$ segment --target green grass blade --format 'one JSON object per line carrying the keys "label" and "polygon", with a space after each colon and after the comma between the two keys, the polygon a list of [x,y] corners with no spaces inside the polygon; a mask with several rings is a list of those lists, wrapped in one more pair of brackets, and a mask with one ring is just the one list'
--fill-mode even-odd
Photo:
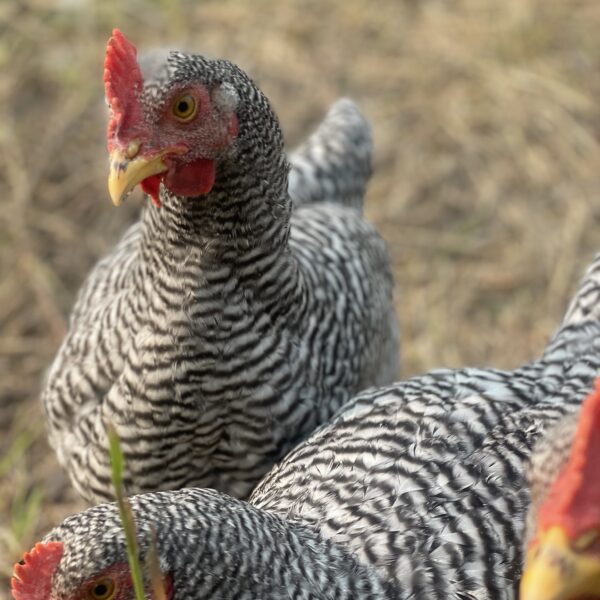
{"label": "green grass blade", "polygon": [[109,441],[109,451],[111,463],[112,479],[115,490],[116,501],[118,506],[123,527],[125,532],[128,558],[136,600],[145,600],[143,575],[139,559],[139,553],[136,534],[136,528],[132,509],[130,504],[123,494],[123,477],[124,459],[119,438],[114,425],[108,423],[107,430]]}

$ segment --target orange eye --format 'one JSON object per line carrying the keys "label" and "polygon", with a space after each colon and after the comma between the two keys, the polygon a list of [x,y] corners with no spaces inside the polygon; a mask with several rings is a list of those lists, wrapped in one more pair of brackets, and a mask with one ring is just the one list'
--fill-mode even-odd
{"label": "orange eye", "polygon": [[183,122],[188,122],[194,117],[197,111],[197,106],[195,98],[190,93],[186,93],[176,99],[172,106],[172,113],[175,118]]}
{"label": "orange eye", "polygon": [[116,588],[115,580],[110,577],[103,577],[93,582],[92,582],[88,589],[87,595],[90,600],[110,600],[115,596]]}

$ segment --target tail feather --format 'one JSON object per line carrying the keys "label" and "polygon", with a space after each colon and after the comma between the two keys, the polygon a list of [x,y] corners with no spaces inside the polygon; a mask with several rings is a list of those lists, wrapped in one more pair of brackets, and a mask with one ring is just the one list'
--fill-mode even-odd
{"label": "tail feather", "polygon": [[583,278],[575,295],[571,301],[563,319],[562,327],[563,326],[591,319],[600,321],[600,252],[595,257],[592,263],[587,270]]}
{"label": "tail feather", "polygon": [[323,201],[334,202],[353,207],[361,211],[367,184],[371,174],[372,145],[371,127],[354,102],[345,98],[339,100],[331,107],[326,116],[315,132],[298,148],[290,156],[289,194],[295,205]]}
{"label": "tail feather", "polygon": [[[553,355],[558,355],[559,349],[567,359],[570,354],[581,351],[582,347],[588,347],[592,342],[600,351],[600,339],[595,332],[600,328],[600,253],[595,256],[592,263],[588,268],[570,302],[561,324],[552,337],[544,352],[544,356]],[[576,351],[576,346],[581,349]]]}

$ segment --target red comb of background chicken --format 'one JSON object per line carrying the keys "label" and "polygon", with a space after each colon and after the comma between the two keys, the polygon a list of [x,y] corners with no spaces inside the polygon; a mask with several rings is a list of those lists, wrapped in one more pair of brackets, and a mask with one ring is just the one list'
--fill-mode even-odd
{"label": "red comb of background chicken", "polygon": [[135,47],[118,29],[114,29],[107,45],[104,67],[104,75],[105,93],[107,101],[110,105],[112,113],[112,117],[109,122],[108,131],[109,146],[114,135],[117,131],[126,127],[128,123],[135,123],[140,121],[140,110],[138,99],[143,87],[143,77],[137,61],[137,51]]}
{"label": "red comb of background chicken", "polygon": [[51,596],[52,576],[63,554],[63,544],[59,542],[49,542],[47,543],[38,543],[31,551],[24,554],[22,561],[14,566],[12,582],[12,592],[14,600],[48,600]]}
{"label": "red comb of background chicken", "polygon": [[539,527],[541,532],[554,524],[563,526],[568,536],[572,539],[594,526],[600,521],[600,377],[595,381],[595,389],[584,402],[579,416],[577,428],[568,462],[559,474],[552,486],[539,512]]}

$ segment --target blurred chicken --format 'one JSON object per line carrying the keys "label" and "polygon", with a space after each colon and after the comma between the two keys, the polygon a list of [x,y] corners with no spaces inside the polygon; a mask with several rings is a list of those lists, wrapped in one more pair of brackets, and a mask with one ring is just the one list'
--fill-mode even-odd
{"label": "blurred chicken", "polygon": [[564,420],[547,434],[537,447],[533,459],[530,477],[531,482],[532,506],[529,517],[526,567],[521,584],[520,600],[592,600],[600,598],[600,380],[596,380],[596,391],[588,397],[579,413]]}

